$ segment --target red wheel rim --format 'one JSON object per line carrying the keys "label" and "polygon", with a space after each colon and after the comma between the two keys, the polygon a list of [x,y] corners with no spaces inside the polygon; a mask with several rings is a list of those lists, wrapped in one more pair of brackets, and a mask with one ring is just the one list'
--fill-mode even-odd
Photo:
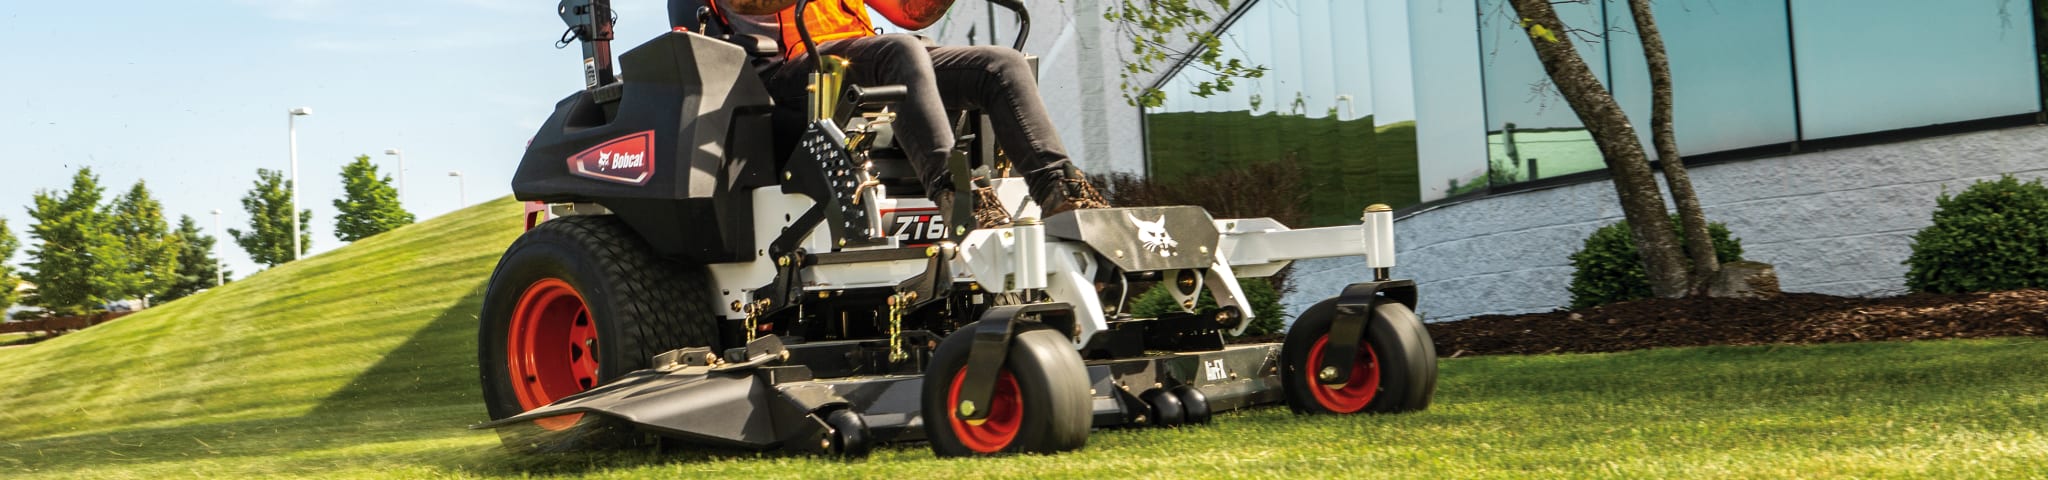
{"label": "red wheel rim", "polygon": [[1315,342],[1309,352],[1304,373],[1310,393],[1322,407],[1332,412],[1346,414],[1358,412],[1371,402],[1378,392],[1380,380],[1380,372],[1375,353],[1369,344],[1361,342],[1346,385],[1333,388],[1319,381],[1316,373],[1322,363],[1324,352],[1330,338],[1325,334]]}
{"label": "red wheel rim", "polygon": [[1001,371],[995,383],[987,417],[979,421],[964,420],[958,417],[960,390],[967,370],[963,368],[954,376],[949,392],[946,414],[955,435],[963,445],[976,452],[987,454],[1001,451],[1014,441],[1023,422],[1023,400],[1015,377],[1007,370]]}
{"label": "red wheel rim", "polygon": [[[595,357],[598,337],[596,326],[582,297],[570,284],[558,278],[545,278],[527,287],[514,309],[510,324],[506,356],[514,392],[523,410],[531,410],[595,386],[598,380],[599,363]],[[536,425],[549,430],[560,430],[573,426],[581,417],[580,413],[534,420]]]}

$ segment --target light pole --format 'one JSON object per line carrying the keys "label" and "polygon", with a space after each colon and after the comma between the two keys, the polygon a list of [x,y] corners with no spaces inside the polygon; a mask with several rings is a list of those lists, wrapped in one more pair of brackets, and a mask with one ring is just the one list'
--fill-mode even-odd
{"label": "light pole", "polygon": [[309,107],[297,107],[288,111],[288,123],[290,150],[291,171],[288,186],[290,190],[291,208],[288,214],[288,221],[291,226],[291,236],[294,252],[293,259],[298,261],[302,256],[301,234],[299,218],[297,182],[298,164],[295,121],[297,116],[310,116],[313,110]]}
{"label": "light pole", "polygon": [[[216,263],[216,287],[224,285],[224,262],[217,258]],[[221,220],[222,210],[213,208],[212,213],[214,217],[216,230],[216,235],[220,235],[222,232]],[[216,250],[215,254],[218,255]]]}
{"label": "light pole", "polygon": [[458,170],[448,172],[448,176],[456,178],[458,182],[459,206],[458,208],[467,206],[466,197],[466,188],[464,185],[463,173]]}
{"label": "light pole", "polygon": [[402,149],[392,148],[383,152],[387,155],[397,156],[399,164],[398,173],[400,202],[402,206],[405,199],[406,184],[405,177],[405,164]]}

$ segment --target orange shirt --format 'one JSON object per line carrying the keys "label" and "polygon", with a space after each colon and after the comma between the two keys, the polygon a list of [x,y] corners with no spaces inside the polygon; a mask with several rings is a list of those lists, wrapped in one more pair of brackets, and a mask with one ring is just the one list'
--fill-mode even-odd
{"label": "orange shirt", "polygon": [[[870,36],[875,35],[873,24],[863,0],[813,0],[804,14],[805,24],[814,42],[821,44],[829,41]],[[793,58],[805,53],[805,47],[795,23],[795,6],[774,14],[781,27],[781,42],[786,57]]]}

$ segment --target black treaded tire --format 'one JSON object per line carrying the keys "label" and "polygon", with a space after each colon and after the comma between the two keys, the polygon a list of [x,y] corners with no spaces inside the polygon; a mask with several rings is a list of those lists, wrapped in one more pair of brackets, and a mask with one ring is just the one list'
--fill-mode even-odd
{"label": "black treaded tire", "polygon": [[[700,346],[719,347],[709,274],[700,266],[682,265],[662,259],[622,221],[612,216],[573,216],[544,222],[520,236],[505,252],[490,279],[479,320],[479,366],[487,411],[493,420],[512,416],[590,385],[606,383],[626,373],[649,367],[654,355],[678,348]],[[644,439],[625,422],[597,415],[584,415],[572,425],[531,423],[499,430],[505,447],[535,453],[638,445]],[[594,335],[592,353],[581,367],[559,367],[560,355],[523,346],[544,343],[550,331],[530,326],[558,321],[533,319],[547,317],[521,309],[544,284],[558,290],[564,288],[586,307],[587,316],[574,317],[580,332]],[[587,375],[593,370],[595,379],[581,378],[569,388],[542,389],[535,377],[560,375],[514,375],[516,367],[542,373],[574,370]],[[532,332],[527,337],[544,339],[521,345],[509,338],[515,328]],[[514,367],[515,348],[533,360]]]}
{"label": "black treaded tire", "polygon": [[[1432,341],[1418,317],[1403,304],[1387,300],[1375,301],[1366,327],[1361,360],[1372,358],[1372,365],[1361,362],[1346,386],[1331,388],[1316,382],[1308,366],[1319,350],[1318,341],[1324,342],[1336,315],[1336,299],[1328,299],[1305,310],[1287,333],[1282,350],[1281,374],[1289,405],[1298,414],[1398,413],[1423,410],[1432,402],[1437,372],[1436,355]],[[1375,374],[1359,375],[1361,369]]]}
{"label": "black treaded tire", "polygon": [[[1001,373],[1012,381],[999,380],[988,419],[978,426],[956,420],[953,394],[964,371],[975,332],[982,328],[1002,328],[977,322],[946,337],[936,350],[924,377],[921,412],[925,433],[936,456],[951,457],[1021,453],[1054,453],[1084,448],[1092,423],[1091,393],[1086,369],[1073,343],[1050,327],[1034,323],[1019,324],[1016,329]],[[996,430],[999,425],[1011,425],[1008,436]],[[1012,395],[1004,395],[1006,383]]]}

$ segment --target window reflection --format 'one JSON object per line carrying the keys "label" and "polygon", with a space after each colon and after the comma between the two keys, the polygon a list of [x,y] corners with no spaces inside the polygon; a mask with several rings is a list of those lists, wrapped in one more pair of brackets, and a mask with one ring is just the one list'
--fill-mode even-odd
{"label": "window reflection", "polygon": [[1797,51],[1801,116],[1806,138],[1813,139],[2033,112],[2039,109],[2033,33],[2026,2],[1932,2],[1916,0],[1863,0],[1854,2],[1792,2],[1792,22]]}
{"label": "window reflection", "polygon": [[[1151,176],[1169,181],[1220,169],[1278,161],[1292,161],[1307,173],[1303,183],[1312,192],[1305,206],[1314,224],[1356,224],[1360,208],[1369,203],[1386,203],[1400,208],[1419,202],[1412,108],[1400,108],[1402,118],[1375,123],[1376,92],[1371,54],[1377,46],[1368,38],[1367,5],[1355,0],[1265,0],[1251,6],[1224,32],[1224,55],[1269,67],[1263,78],[1240,79],[1230,91],[1202,97],[1190,94],[1196,84],[1215,78],[1195,64],[1183,68],[1163,85],[1168,97],[1163,106],[1145,112]],[[1393,88],[1387,94],[1409,95],[1405,88]],[[1404,64],[1398,75],[1407,75]]]}
{"label": "window reflection", "polygon": [[[1783,1],[1719,0],[1715,1],[1661,1],[1651,3],[1671,62],[1676,138],[1681,154],[1701,154],[1796,141],[1796,117],[1792,90],[1791,53]],[[1625,0],[1608,0],[1609,24],[1618,26],[1609,46],[1613,93],[1631,119],[1652,159],[1656,157],[1650,142],[1651,99],[1647,65]]]}
{"label": "window reflection", "polygon": [[[1452,180],[1448,187],[1451,196],[1479,191],[1491,184],[1510,183],[1605,168],[1602,156],[1571,108],[1551,84],[1510,6],[1504,0],[1480,0],[1481,52],[1487,115],[1488,166],[1486,176]],[[1555,9],[1566,25],[1582,26],[1573,38],[1580,55],[1604,82],[1607,74],[1604,47],[1600,42],[1604,24],[1599,3],[1555,3]]]}

